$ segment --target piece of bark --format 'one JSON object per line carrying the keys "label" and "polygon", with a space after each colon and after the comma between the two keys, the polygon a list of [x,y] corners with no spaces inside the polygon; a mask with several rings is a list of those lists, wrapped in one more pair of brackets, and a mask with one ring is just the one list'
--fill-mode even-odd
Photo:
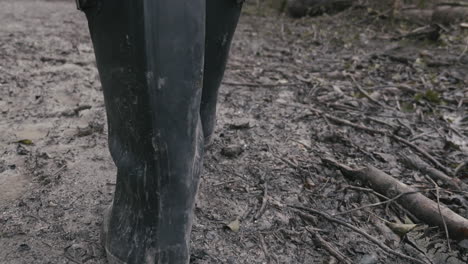
{"label": "piece of bark", "polygon": [[408,8],[402,10],[394,16],[397,18],[415,22],[421,24],[427,24],[431,23],[434,10],[432,9],[409,8]]}
{"label": "piece of bark", "polygon": [[459,190],[468,191],[468,186],[459,179],[450,177],[444,173],[434,168],[430,165],[425,162],[415,155],[403,155],[400,160],[405,164],[423,173],[428,175],[430,177],[435,181],[441,181],[444,186],[448,187],[453,190]]}
{"label": "piece of bark", "polygon": [[440,205],[441,215],[439,212],[438,204],[411,187],[401,182],[377,168],[370,166],[359,169],[353,169],[332,159],[325,158],[321,161],[332,165],[338,167],[344,175],[354,179],[357,179],[368,184],[374,190],[390,198],[393,198],[399,195],[402,196],[396,200],[405,208],[411,212],[420,220],[432,226],[438,226],[445,229],[444,220],[451,238],[459,240],[468,239],[468,220],[452,211],[443,205]]}
{"label": "piece of bark", "polygon": [[452,24],[460,22],[464,22],[468,16],[468,4],[451,5],[445,4],[444,5],[440,5],[436,7],[435,8],[432,15],[432,20],[434,23],[438,23],[446,25]]}
{"label": "piece of bark", "polygon": [[[427,25],[432,23],[446,25],[464,22],[468,16],[468,2],[464,1],[425,1],[423,5],[418,1],[413,0],[402,6],[392,6],[394,18],[404,19],[421,25]],[[395,3],[399,1],[395,0]]]}
{"label": "piece of bark", "polygon": [[296,18],[307,16],[316,16],[321,15],[325,13],[336,13],[344,10],[352,6],[355,0],[290,0],[287,5],[287,11],[289,16]]}
{"label": "piece of bark", "polygon": [[436,41],[439,39],[442,28],[440,27],[436,24],[432,25],[421,27],[408,33],[398,37],[394,40],[400,39],[404,39],[404,38],[408,39],[425,40]]}

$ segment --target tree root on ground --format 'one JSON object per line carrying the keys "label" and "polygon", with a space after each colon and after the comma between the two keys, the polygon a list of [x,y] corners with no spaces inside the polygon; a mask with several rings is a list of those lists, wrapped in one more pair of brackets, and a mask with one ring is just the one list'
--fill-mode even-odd
{"label": "tree root on ground", "polygon": [[359,180],[368,184],[374,190],[390,198],[401,196],[397,200],[403,207],[410,211],[420,220],[432,226],[438,226],[443,229],[447,228],[450,238],[459,240],[468,239],[468,220],[454,212],[448,208],[433,201],[417,191],[413,188],[401,182],[377,168],[370,166],[358,169],[353,169],[330,158],[323,158],[322,162],[338,167],[343,174],[348,177]]}

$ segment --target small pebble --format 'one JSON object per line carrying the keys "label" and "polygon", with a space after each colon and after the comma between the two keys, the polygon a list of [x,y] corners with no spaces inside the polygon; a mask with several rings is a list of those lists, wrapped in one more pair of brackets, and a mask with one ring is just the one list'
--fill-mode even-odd
{"label": "small pebble", "polygon": [[230,145],[225,147],[221,150],[221,154],[225,156],[230,158],[234,158],[240,155],[244,150],[241,145]]}

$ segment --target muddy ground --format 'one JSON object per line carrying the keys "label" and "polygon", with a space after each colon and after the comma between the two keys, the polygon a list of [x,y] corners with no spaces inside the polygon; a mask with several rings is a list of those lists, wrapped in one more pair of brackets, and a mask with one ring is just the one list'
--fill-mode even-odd
{"label": "muddy ground", "polygon": [[[468,241],[451,241],[449,251],[444,230],[426,226],[395,202],[376,206],[367,206],[382,200],[365,183],[344,177],[336,168],[322,161],[325,156],[353,167],[371,165],[420,190],[436,201],[434,185],[424,174],[401,163],[401,156],[412,153],[433,164],[412,147],[392,139],[391,135],[396,135],[423,149],[454,177],[468,182],[468,168],[462,164],[468,160],[468,119],[466,110],[468,103],[468,32],[457,25],[433,30],[402,21],[395,20],[366,8],[355,8],[333,16],[292,20],[247,3],[232,48],[232,54],[220,96],[219,117],[214,144],[206,154],[192,237],[192,263],[338,263],[327,248],[333,248],[352,263],[416,263],[410,257],[429,263],[467,263]],[[106,138],[107,131],[102,93],[84,15],[75,10],[73,1],[0,0],[0,263],[106,263],[98,239],[103,210],[111,202],[115,179],[115,169],[108,152]],[[439,201],[464,217],[468,217],[467,190],[455,192],[441,188]],[[391,249],[385,251],[375,243],[341,224],[333,223],[319,215],[292,209],[290,205],[301,205],[330,215],[371,235]],[[336,121],[313,109],[368,127],[388,131],[386,136],[364,131]],[[390,223],[420,223],[412,232],[398,235]],[[233,230],[239,224],[237,233],[225,226],[230,223]],[[396,251],[408,257],[396,256]]]}

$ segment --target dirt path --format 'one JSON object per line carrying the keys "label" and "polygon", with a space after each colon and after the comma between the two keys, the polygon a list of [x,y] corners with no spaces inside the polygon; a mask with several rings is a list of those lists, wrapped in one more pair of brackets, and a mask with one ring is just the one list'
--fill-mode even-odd
{"label": "dirt path", "polygon": [[[442,34],[438,43],[402,36],[414,29],[412,25],[394,24],[361,10],[352,10],[335,16],[293,21],[278,16],[264,16],[248,4],[239,26],[220,99],[219,118],[213,147],[207,152],[192,239],[192,263],[336,263],[314,234],[318,234],[355,263],[413,263],[382,251],[370,241],[339,225],[332,224],[319,217],[305,215],[289,209],[283,205],[301,205],[332,214],[379,201],[377,197],[343,176],[334,168],[322,164],[321,157],[329,156],[351,165],[372,164],[408,184],[427,188],[432,186],[421,173],[406,168],[398,159],[413,150],[387,137],[377,136],[335,123],[311,111],[310,107],[319,108],[332,115],[398,135],[425,149],[451,171],[468,159],[468,121],[466,109],[468,94],[468,57],[465,52],[467,32],[454,27]],[[111,202],[115,170],[107,149],[107,132],[102,94],[84,16],[75,10],[73,3],[54,1],[0,0],[0,169],[0,263],[105,263],[99,242],[99,230],[103,209]],[[452,251],[447,254],[443,231],[421,227],[402,240],[383,221],[408,221],[408,214],[393,203],[390,207],[371,207],[336,217],[350,223],[377,238],[391,248],[418,259],[431,259],[433,263],[467,263],[467,243],[451,242]],[[440,200],[462,216],[468,217],[466,194],[442,192]],[[239,219],[239,232],[230,231],[225,225]],[[461,167],[456,177],[466,181],[468,169]]]}

